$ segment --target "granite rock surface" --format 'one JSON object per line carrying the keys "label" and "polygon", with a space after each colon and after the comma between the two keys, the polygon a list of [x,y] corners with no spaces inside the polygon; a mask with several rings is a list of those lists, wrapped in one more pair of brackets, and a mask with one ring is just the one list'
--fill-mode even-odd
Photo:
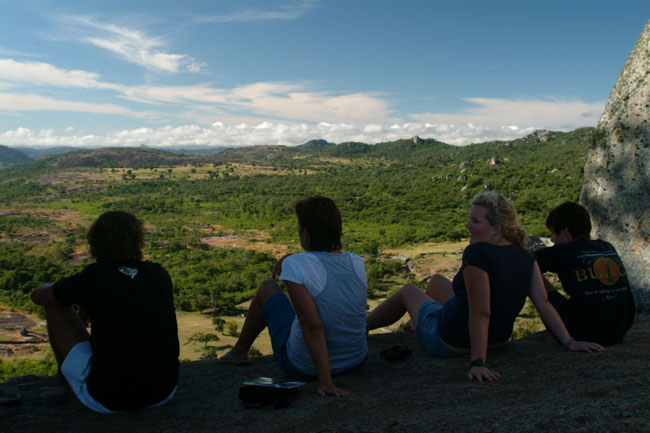
{"label": "granite rock surface", "polygon": [[588,208],[592,216],[594,235],[610,242],[616,247],[624,263],[637,303],[637,308],[647,311],[650,307],[650,25],[649,21],[634,47],[612,91],[601,118],[594,132],[590,150],[585,167],[584,180],[580,201]]}

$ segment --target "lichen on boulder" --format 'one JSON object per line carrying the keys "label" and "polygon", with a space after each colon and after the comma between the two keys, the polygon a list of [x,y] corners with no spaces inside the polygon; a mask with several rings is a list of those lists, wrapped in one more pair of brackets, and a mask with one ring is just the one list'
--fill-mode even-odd
{"label": "lichen on boulder", "polygon": [[601,118],[593,134],[591,146],[585,167],[584,180],[580,200],[590,210],[595,235],[614,244],[625,264],[638,308],[647,311],[650,307],[650,21],[644,29],[613,88]]}

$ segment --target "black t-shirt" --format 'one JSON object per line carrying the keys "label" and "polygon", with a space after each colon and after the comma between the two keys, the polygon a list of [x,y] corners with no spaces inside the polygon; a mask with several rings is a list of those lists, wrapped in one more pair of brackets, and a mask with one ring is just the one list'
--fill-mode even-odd
{"label": "black t-shirt", "polygon": [[542,272],[552,272],[557,274],[565,291],[569,296],[566,323],[568,330],[576,339],[597,342],[604,345],[620,343],[633,322],[635,309],[633,297],[630,290],[627,274],[620,258],[615,249],[610,243],[601,240],[582,239],[561,244],[536,251],[537,261]]}
{"label": "black t-shirt", "polygon": [[54,283],[53,293],[59,303],[66,306],[78,304],[88,312],[91,323],[90,343],[93,353],[91,370],[87,380],[89,393],[98,401],[110,410],[123,411],[146,407],[164,400],[177,385],[179,346],[171,278],[160,265],[146,261],[125,261],[117,263],[95,263],[88,266],[80,273]]}
{"label": "black t-shirt", "polygon": [[470,245],[464,250],[461,267],[451,283],[455,295],[445,303],[442,310],[438,327],[439,334],[443,341],[453,346],[461,348],[471,348],[468,324],[469,312],[466,288],[463,276],[465,266],[474,266],[484,271],[488,274],[490,286],[490,306],[491,310],[488,333],[488,344],[499,344],[507,341],[512,333],[515,319],[523,307],[530,288],[534,261],[534,257],[518,245],[510,245],[502,246],[485,243],[476,243]]}

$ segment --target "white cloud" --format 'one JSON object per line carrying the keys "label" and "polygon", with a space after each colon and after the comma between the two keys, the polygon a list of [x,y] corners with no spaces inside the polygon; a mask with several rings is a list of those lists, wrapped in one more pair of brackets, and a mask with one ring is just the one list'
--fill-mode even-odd
{"label": "white cloud", "polygon": [[15,50],[5,47],[0,45],[0,55],[3,56],[17,56],[24,57],[41,58],[45,57],[44,55],[27,52]]}
{"label": "white cloud", "polygon": [[204,22],[218,23],[239,22],[250,22],[276,20],[292,20],[300,18],[314,8],[317,2],[313,0],[303,0],[282,5],[274,9],[251,9],[238,11],[230,14],[218,15],[199,17],[198,20]]}
{"label": "white cloud", "polygon": [[434,124],[474,124],[489,128],[502,128],[506,125],[516,125],[520,128],[537,128],[569,130],[584,126],[595,126],[600,118],[605,102],[590,103],[577,100],[555,99],[543,100],[532,99],[526,100],[516,100],[472,97],[463,99],[474,105],[456,113],[426,113],[412,114],[408,116],[416,121]]}
{"label": "white cloud", "polygon": [[272,116],[292,120],[316,122],[341,122],[368,123],[374,120],[383,121],[391,117],[387,102],[374,95],[361,93],[334,95],[323,92],[309,92],[299,85],[290,85],[279,83],[256,83],[251,85],[233,89],[227,100],[230,103],[252,111],[260,115]]}
{"label": "white cloud", "polygon": [[141,111],[120,104],[85,102],[39,95],[33,89],[28,93],[0,92],[0,108],[5,116],[27,111],[74,111],[123,116],[174,123],[185,122],[185,126],[127,130],[104,136],[93,135],[80,137],[72,135],[57,136],[54,131],[49,131],[47,137],[37,134],[29,137],[35,145],[53,142],[80,145],[92,142],[121,146],[145,143],[153,146],[165,144],[239,145],[270,144],[296,145],[315,138],[323,138],[331,142],[358,141],[373,143],[411,137],[416,135],[458,145],[494,140],[509,140],[523,136],[535,129],[570,130],[584,126],[595,126],[605,104],[558,98],[545,100],[465,98],[472,106],[456,113],[418,113],[409,115],[410,123],[396,118],[387,100],[381,94],[363,93],[336,94],[312,90],[308,83],[260,82],[229,89],[203,84],[184,86],[125,86],[101,81],[98,74],[80,70],[65,70],[43,62],[20,62],[9,59],[0,59],[0,89],[19,86],[47,86],[104,90],[124,99],[127,105],[129,101],[154,106],[157,111]]}
{"label": "white cloud", "polygon": [[[179,54],[164,52],[166,44],[161,38],[150,36],[141,31],[111,23],[101,22],[85,16],[63,16],[61,20],[81,28],[81,40],[103,49],[107,50],[129,62],[137,64],[151,71],[161,71],[173,73],[184,71],[195,73],[200,71],[204,64],[196,62],[194,58],[186,54]],[[87,35],[91,32],[99,32],[99,35]]]}
{"label": "white cloud", "polygon": [[[224,112],[245,112],[251,115],[269,117],[291,121],[316,122],[343,122],[366,123],[392,119],[388,102],[373,94],[357,93],[336,95],[324,92],[312,92],[303,84],[265,82],[252,84],[232,89],[213,88],[206,85],[157,87],[153,86],[136,86],[124,89],[124,97],[133,101],[155,103],[171,103],[188,105],[197,104],[212,104]],[[201,106],[192,105],[194,110],[201,118]]]}
{"label": "white cloud", "polygon": [[[99,74],[80,70],[65,70],[43,62],[21,62],[10,59],[0,59],[0,87],[8,88],[10,84],[28,86],[52,86],[60,88],[82,88],[114,91],[115,95],[131,101],[159,106],[168,106],[172,111],[179,108],[172,105],[180,105],[184,113],[172,112],[170,116],[187,118],[204,123],[212,123],[217,115],[229,113],[234,116],[247,117],[261,116],[300,122],[363,123],[383,122],[392,119],[388,104],[379,95],[362,93],[334,94],[310,90],[306,84],[262,82],[230,89],[215,88],[205,84],[186,86],[125,86],[101,81]],[[70,100],[55,105],[53,98],[47,97],[48,101],[42,109],[71,111]],[[31,110],[36,95],[30,95],[29,99],[13,107],[13,111]],[[120,114],[128,115],[129,110],[123,109]],[[139,111],[130,111],[138,116],[144,115]],[[0,107],[8,104],[0,102]],[[112,104],[100,104],[105,107]]]}
{"label": "white cloud", "polygon": [[53,98],[32,94],[4,93],[0,92],[0,110],[4,110],[9,112],[30,111],[71,111],[104,114],[120,115],[138,118],[152,117],[157,114],[153,112],[137,112],[121,106],[107,103],[103,104],[99,104],[65,100],[58,100]]}
{"label": "white cloud", "polygon": [[20,62],[9,59],[0,59],[0,80],[5,80],[17,83],[25,83],[40,86],[73,87],[103,89],[122,90],[123,86],[107,83],[99,82],[99,75],[94,73],[80,70],[67,70],[58,68],[50,64],[41,62]]}
{"label": "white cloud", "polygon": [[0,133],[0,142],[7,145],[48,145],[52,144],[75,146],[136,146],[143,144],[154,147],[194,145],[211,146],[246,146],[263,144],[284,145],[292,146],[304,143],[312,139],[322,138],[334,143],[353,141],[372,143],[408,138],[417,135],[424,138],[435,138],[446,143],[461,145],[482,141],[502,139],[513,139],[530,133],[533,129],[522,129],[510,127],[490,128],[473,125],[428,125],[415,122],[380,126],[376,124],[360,126],[349,123],[320,123],[316,124],[262,121],[255,123],[226,123],[218,121],[207,127],[192,124],[154,128],[140,128],[119,131],[102,136],[94,135],[79,136],[71,135],[56,135],[49,131],[45,133],[35,132],[25,128]]}

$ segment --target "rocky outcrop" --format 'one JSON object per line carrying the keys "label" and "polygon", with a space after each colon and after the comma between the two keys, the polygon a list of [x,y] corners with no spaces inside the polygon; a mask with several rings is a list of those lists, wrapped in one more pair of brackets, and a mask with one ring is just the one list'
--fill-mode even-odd
{"label": "rocky outcrop", "polygon": [[[650,431],[648,379],[645,373],[650,355],[650,315],[639,315],[623,344],[607,347],[603,354],[568,353],[546,332],[511,341],[488,354],[488,365],[503,376],[495,383],[468,382],[469,357],[437,358],[427,352],[412,333],[371,334],[368,340],[369,357],[361,369],[334,378],[335,384],[353,393],[347,398],[321,397],[315,393],[317,383],[311,382],[301,387],[297,397],[290,406],[275,411],[270,405],[260,409],[246,409],[238,397],[238,390],[243,381],[262,376],[282,379],[284,375],[274,359],[263,359],[246,366],[225,365],[214,361],[182,362],[178,388],[175,397],[166,406],[117,415],[102,415],[91,412],[69,393],[61,406],[49,407],[42,404],[39,394],[48,386],[63,385],[54,377],[22,376],[0,384],[0,391],[17,388],[23,399],[12,407],[0,407],[0,431],[4,433],[85,432],[102,433],[106,432],[171,433],[206,431],[237,433],[263,433],[347,432],[351,433],[498,432],[606,431],[633,432]],[[395,345],[409,345],[413,354],[404,361],[389,362],[381,356],[380,352]]]}
{"label": "rocky outcrop", "polygon": [[580,201],[591,211],[595,235],[613,243],[619,252],[625,264],[638,306],[646,311],[650,308],[650,21],[646,26],[628,59],[612,91],[602,116],[593,135],[592,144],[585,167],[585,176]]}

